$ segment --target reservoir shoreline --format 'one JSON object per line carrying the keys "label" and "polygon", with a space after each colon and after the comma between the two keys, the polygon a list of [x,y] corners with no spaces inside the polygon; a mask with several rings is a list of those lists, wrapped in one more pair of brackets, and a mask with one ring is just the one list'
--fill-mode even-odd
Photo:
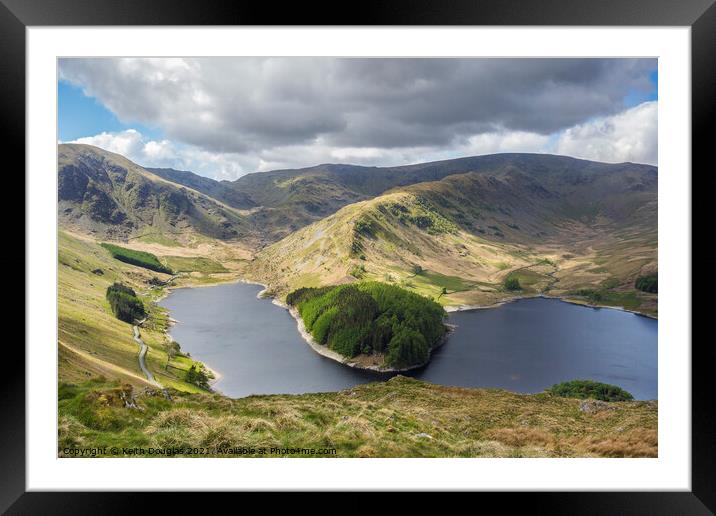
{"label": "reservoir shoreline", "polygon": [[465,311],[498,308],[506,304],[522,300],[540,298],[557,300],[562,302],[587,308],[610,309],[630,313],[658,321],[658,316],[656,316],[635,310],[627,309],[623,307],[617,306],[594,304],[583,302],[560,296],[551,296],[544,294],[536,294],[525,296],[517,296],[505,299],[498,302],[487,305],[448,305],[444,307],[447,313]]}
{"label": "reservoir shoreline", "polygon": [[[261,282],[242,279],[237,279],[230,282],[224,282],[212,286],[221,287],[227,287],[231,284],[238,284],[255,285],[261,289],[251,289],[251,298],[268,300],[274,306],[283,308],[291,319],[276,318],[271,311],[258,305],[254,306],[245,296],[231,289],[225,290],[221,293],[206,295],[185,295],[180,298],[180,303],[164,307],[177,318],[170,317],[170,325],[166,331],[168,338],[175,338],[187,347],[186,351],[199,353],[195,360],[204,363],[207,369],[217,372],[210,365],[215,362],[223,364],[223,374],[228,377],[226,383],[222,381],[221,385],[215,386],[213,384],[223,378],[219,373],[213,382],[211,387],[232,397],[249,395],[250,393],[261,394],[299,392],[324,392],[323,388],[315,391],[317,385],[327,385],[325,392],[343,389],[341,383],[347,381],[348,385],[383,380],[388,377],[404,373],[410,376],[445,385],[469,386],[492,386],[505,389],[514,392],[540,392],[528,383],[533,381],[528,378],[530,374],[524,371],[517,373],[526,375],[524,380],[514,384],[490,380],[490,374],[486,375],[478,372],[486,367],[486,363],[482,364],[472,361],[474,358],[462,359],[466,364],[453,364],[455,360],[455,354],[462,355],[472,353],[464,349],[465,341],[480,335],[480,347],[493,345],[494,337],[485,337],[481,331],[475,334],[475,327],[470,324],[460,332],[456,334],[453,327],[445,336],[439,345],[432,350],[426,362],[409,368],[388,368],[372,363],[361,363],[351,358],[345,357],[323,345],[318,344],[306,329],[301,317],[294,308],[288,306],[278,298],[267,295],[267,286]],[[283,344],[279,345],[279,341],[286,342],[291,341],[290,333],[294,335],[293,340],[308,345],[310,355],[319,356],[338,364],[323,371],[327,366],[310,360],[305,366],[295,365],[293,370],[286,378],[274,378],[274,367],[263,364],[268,358],[294,362],[289,356],[298,352],[291,349],[285,351],[281,351]],[[445,308],[449,314],[466,313],[472,311],[483,310],[487,313],[487,308],[499,308],[517,301],[543,298],[547,300],[555,300],[562,301],[566,304],[587,307],[591,307],[581,303],[574,303],[556,296],[536,295],[538,296],[518,296],[487,306],[449,306]],[[236,306],[239,312],[228,318],[231,324],[235,323],[234,319],[240,319],[238,329],[243,334],[246,330],[250,336],[233,336],[222,329],[216,330],[215,320],[223,326],[227,318],[226,314],[233,311],[217,310],[208,307],[215,306],[215,302],[225,306]],[[520,361],[520,355],[506,349],[515,347],[511,333],[503,331],[499,340],[506,348],[504,352],[498,350],[508,367],[521,368]],[[454,367],[463,368],[468,366],[475,368],[474,378],[450,379],[450,374],[445,376],[447,371]],[[431,364],[436,360],[433,355],[450,338],[452,343],[454,334],[456,339],[455,344],[457,348],[453,346],[448,354],[441,353],[437,365]],[[603,382],[606,374],[609,380],[611,374],[622,374],[621,372],[602,367],[601,372],[587,373],[597,379],[600,375]],[[604,340],[603,335],[611,335],[611,330],[606,329],[597,331],[593,340],[599,347]],[[254,376],[260,374],[258,370],[247,375],[246,367],[254,368],[255,363],[264,368],[262,373],[264,377],[256,381],[252,380]],[[242,391],[238,395],[236,389],[232,389],[231,385],[247,385],[251,388],[259,389],[246,394]],[[191,286],[174,288],[166,288],[162,300],[175,290],[196,290]],[[176,334],[174,326],[177,319],[182,323],[187,322],[188,326],[183,326],[182,330],[184,334]],[[237,369],[237,364],[233,364],[233,355],[241,353],[246,357],[240,360],[244,363]],[[534,341],[535,346],[541,347],[545,346],[543,340],[527,335],[529,343]],[[639,382],[642,374],[638,372],[630,372],[629,376]],[[192,330],[201,329],[204,333],[198,341]],[[593,320],[593,316],[585,315],[577,315],[577,319]],[[603,318],[614,318],[606,314],[601,316],[594,315],[596,322]],[[293,386],[286,389],[300,389],[295,391],[281,390],[283,384]],[[334,368],[356,371],[355,373],[341,373]],[[549,378],[551,374],[549,368],[540,374]],[[612,383],[619,385],[622,381],[616,375]],[[610,308],[614,311],[628,312],[617,307],[603,307]],[[469,320],[461,319],[458,325],[462,327]],[[287,321],[291,321],[292,332],[286,327]],[[635,324],[626,322],[619,324],[629,327]],[[217,355],[216,350],[217,346],[222,348],[221,354]],[[594,322],[598,328],[604,327],[603,323]],[[508,327],[512,324],[500,323],[500,327]],[[550,311],[563,312],[553,306]],[[264,331],[261,337],[257,335],[256,331]],[[634,348],[634,353],[642,353],[638,349],[644,348]],[[307,391],[300,390],[305,382]],[[271,332],[265,333],[265,328],[272,328]],[[327,374],[332,378],[322,378],[323,374]],[[506,317],[501,312],[497,319]],[[537,313],[542,313],[543,308],[539,308]],[[508,313],[515,313],[515,309],[511,309]],[[646,317],[651,320],[658,320],[653,317]],[[232,374],[226,374],[229,367]],[[576,375],[579,369],[569,368],[574,370]],[[232,352],[227,346],[237,350]],[[592,353],[588,349],[582,353]],[[280,370],[276,370],[276,374],[281,375]],[[517,308],[518,313],[525,309]],[[238,292],[247,292],[241,288]],[[203,315],[197,314],[197,308]],[[347,380],[338,380],[345,376]],[[264,347],[270,343],[269,349]],[[307,360],[304,356],[299,360]],[[654,394],[644,394],[648,396],[654,396]],[[257,316],[262,322],[256,321]],[[535,305],[525,305],[529,308]],[[555,371],[555,375],[562,374]],[[217,332],[216,338],[212,336]],[[195,349],[198,342],[199,348]],[[568,379],[574,379],[575,375]],[[263,349],[267,350],[265,355]],[[561,349],[556,350],[561,353]]]}

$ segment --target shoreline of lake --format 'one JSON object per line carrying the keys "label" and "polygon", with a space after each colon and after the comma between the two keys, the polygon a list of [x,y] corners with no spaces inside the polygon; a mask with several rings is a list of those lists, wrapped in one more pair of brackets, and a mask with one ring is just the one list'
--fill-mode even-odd
{"label": "shoreline of lake", "polygon": [[[257,293],[256,299],[270,298],[272,303],[286,310],[296,322],[298,332],[301,337],[315,353],[351,368],[382,373],[398,373],[411,371],[425,367],[430,363],[432,353],[444,345],[455,328],[450,327],[437,346],[428,351],[428,357],[424,362],[405,368],[394,368],[387,366],[371,365],[365,365],[342,355],[316,342],[307,330],[303,321],[297,310],[283,302],[277,296],[267,296],[269,286],[261,282],[244,278],[236,278],[229,281],[200,285],[194,285],[178,287],[178,289],[216,286],[220,285],[240,283],[261,286],[262,290]],[[620,307],[583,303],[558,296],[551,296],[542,293],[534,295],[512,297],[487,305],[448,305],[443,308],[449,313],[477,310],[482,310],[498,308],[506,304],[522,300],[539,298],[552,299],[571,304],[588,308],[606,308],[631,313],[656,320],[658,317]],[[204,362],[201,363],[217,376],[211,383],[212,385],[218,381],[221,375]],[[157,302],[170,294],[172,290],[167,286],[165,295],[160,297]],[[166,328],[166,335],[173,340]]]}
{"label": "shoreline of lake", "polygon": [[403,368],[395,368],[387,366],[367,365],[361,364],[330,349],[326,346],[317,343],[313,337],[307,330],[301,316],[294,307],[290,307],[280,302],[275,302],[273,303],[286,309],[296,322],[298,331],[302,338],[308,343],[312,350],[320,355],[352,368],[373,371],[381,373],[398,373],[410,371],[424,367],[429,364],[432,353],[443,345],[454,328],[450,325],[446,325],[448,329],[438,345],[428,351],[428,356],[424,362]]}
{"label": "shoreline of lake", "polygon": [[[256,294],[256,299],[270,298],[273,304],[286,310],[296,322],[298,333],[315,353],[351,368],[389,374],[406,372],[422,368],[428,365],[433,352],[443,346],[454,329],[453,325],[446,325],[448,329],[438,345],[428,351],[428,356],[424,362],[403,368],[394,368],[389,366],[369,365],[362,364],[340,354],[316,342],[306,328],[301,316],[295,308],[288,305],[275,296],[267,296],[268,285],[260,282],[243,278],[237,278],[230,281],[200,285],[183,286],[172,289],[169,286],[165,287],[163,295],[156,300],[157,303],[171,294],[174,290],[223,285],[240,283],[260,286],[264,288]],[[210,371],[217,375],[215,380],[211,382],[212,386],[222,376],[203,361],[201,363]],[[169,333],[169,328],[176,320],[169,317],[170,324],[164,332],[170,341],[174,340]]]}
{"label": "shoreline of lake", "polygon": [[[213,385],[219,381],[223,376],[221,373],[203,361],[194,360],[189,351],[186,355],[192,358],[192,362],[198,362],[213,376],[209,381],[210,391],[219,393],[221,392],[214,389]],[[168,323],[166,328],[163,332],[170,344],[176,342],[175,340],[169,331],[172,326],[179,321],[169,316],[167,317]],[[157,302],[169,295],[168,294],[158,299]],[[184,351],[179,343],[180,350]]]}
{"label": "shoreline of lake", "polygon": [[[267,285],[242,278],[234,278],[230,280],[207,284],[188,285],[184,286],[174,287],[170,285],[165,285],[160,294],[153,302],[158,305],[160,301],[164,300],[176,290],[187,289],[193,289],[205,287],[215,287],[221,285],[240,283],[262,286],[264,288],[257,295],[257,299],[262,298],[268,287]],[[194,360],[190,351],[186,353],[192,358],[192,361],[200,363],[213,377],[209,380],[210,392],[222,394],[220,390],[215,389],[214,385],[220,381],[223,376],[220,372],[203,360]],[[168,315],[167,318],[168,322],[167,326],[162,332],[170,343],[176,342],[170,332],[171,328],[178,320]],[[184,351],[180,343],[180,350]]]}
{"label": "shoreline of lake", "polygon": [[451,313],[465,311],[498,308],[506,304],[522,300],[540,298],[557,300],[566,303],[587,308],[610,309],[630,313],[655,320],[659,317],[635,310],[631,310],[620,306],[615,306],[586,303],[560,296],[551,296],[544,294],[534,294],[536,295],[518,296],[509,298],[487,305],[446,305],[444,308],[446,312]]}
{"label": "shoreline of lake", "polygon": [[[306,329],[301,317],[293,307],[289,307],[286,303],[281,301],[278,297],[267,295],[267,286],[259,282],[242,279],[237,279],[230,282],[225,282],[215,285],[201,285],[205,286],[228,287],[230,283],[235,285],[239,284],[252,285],[261,288],[257,289],[252,289],[252,293],[251,297],[258,301],[264,300],[269,302],[273,305],[284,309],[289,317],[290,326],[282,331],[281,335],[287,335],[291,333],[301,340],[296,342],[304,345],[308,344],[309,354],[323,358],[327,358],[332,362],[338,364],[337,368],[353,371],[357,374],[361,373],[366,374],[375,374],[374,380],[367,381],[379,381],[390,376],[403,373],[418,378],[426,377],[426,381],[448,385],[454,385],[471,387],[472,386],[482,386],[479,382],[473,385],[473,380],[466,379],[456,383],[445,376],[444,366],[442,361],[437,363],[441,366],[433,372],[434,367],[430,369],[426,366],[435,362],[437,356],[435,352],[446,343],[448,339],[453,340],[454,336],[460,337],[455,343],[459,343],[463,346],[464,336],[459,336],[459,332],[455,332],[455,325],[449,324],[450,328],[438,346],[431,350],[426,362],[407,368],[396,368],[382,367],[374,363],[370,363],[368,358],[362,363],[354,358],[345,357],[334,351],[324,346],[317,343]],[[447,314],[467,313],[474,311],[483,310],[487,312],[486,308],[499,308],[520,300],[536,300],[540,298],[547,300],[561,301],[568,305],[575,306],[590,307],[582,303],[575,303],[556,296],[537,295],[535,296],[517,296],[491,305],[483,306],[470,306],[446,307]],[[317,385],[326,384],[326,392],[341,389],[341,384],[343,380],[338,380],[338,386],[335,379],[342,376],[334,371],[330,374],[333,375],[334,380],[323,380],[316,382],[310,375],[304,380],[300,379],[301,375],[299,373],[294,380],[288,380],[287,385],[299,385],[298,389],[301,389],[300,385],[305,381],[308,391],[303,391],[300,390],[295,392],[324,392],[322,391],[311,390],[317,387],[309,387],[315,384]],[[249,395],[251,394],[235,394],[229,384],[236,384],[236,375],[242,375],[246,374],[237,371],[233,371],[233,366],[228,366],[224,366],[232,368],[232,374],[227,376],[226,380],[230,382],[225,386],[221,385],[213,392],[219,392],[226,393],[228,388],[228,394],[224,394],[231,397]],[[511,385],[497,382],[499,383],[494,384],[496,388],[503,388],[512,392],[538,392]],[[201,357],[196,361],[203,363],[210,371],[216,371],[209,365],[214,361],[218,361],[224,363],[222,358],[213,358],[210,356]],[[257,386],[265,384],[261,379],[255,384],[259,390],[250,392],[258,394],[272,393],[272,387],[263,386],[259,387]],[[171,327],[176,322],[180,322],[192,312],[183,312],[179,312],[179,321],[170,317],[170,322],[171,326],[167,328],[166,332],[169,338],[173,338],[169,333]],[[197,343],[196,339],[184,343],[189,346],[193,346],[193,349],[186,348],[188,352],[195,351],[201,353],[204,345],[199,342],[200,346],[196,348]],[[203,289],[196,289],[192,286],[186,286],[168,290],[205,290]],[[269,314],[269,318],[263,322],[263,327],[271,326],[271,317],[277,317]],[[353,382],[361,383],[365,382],[357,376],[355,380],[350,380],[352,372],[348,377],[349,384]],[[224,376],[219,373],[214,381],[211,382],[213,390],[215,383]],[[615,307],[604,307],[610,308],[615,312],[629,312],[624,310]],[[212,295],[206,296],[202,294],[199,298],[193,297],[197,299],[213,299]],[[194,305],[206,307],[212,303],[200,301],[201,305]],[[486,370],[480,377],[487,378],[491,373]],[[248,328],[252,327],[252,319],[248,319],[244,324],[249,324]],[[240,380],[237,385],[241,385],[249,380]],[[246,303],[252,304],[254,302],[244,297]],[[644,317],[647,319],[658,321],[656,317]],[[199,321],[195,320],[187,323],[193,325]],[[277,386],[287,382],[284,378]],[[214,341],[214,337],[211,337],[207,344]],[[172,292],[167,292],[162,299],[168,296]],[[217,342],[223,342],[223,345],[227,345],[227,340]],[[489,386],[494,385],[488,382],[484,385]],[[458,350],[459,355],[465,353],[462,351]],[[174,308],[170,309],[170,313],[174,313]],[[293,392],[292,391],[277,391],[275,392]],[[245,309],[249,309],[249,305],[245,305]],[[202,321],[207,321],[202,315]],[[254,385],[249,381],[248,386]],[[233,345],[240,345],[238,341]],[[265,311],[259,307],[259,311]],[[462,321],[458,324],[462,327]],[[245,345],[241,344],[241,348],[236,349],[240,349]],[[184,318],[180,315],[184,313]],[[286,323],[282,323],[283,328]],[[473,331],[468,328],[468,332]],[[509,363],[514,363],[510,359]],[[459,364],[457,369],[460,370]],[[188,310],[192,310],[190,306]],[[371,360],[375,361],[375,357]],[[454,356],[450,354],[447,356]],[[257,355],[250,355],[254,357]]]}

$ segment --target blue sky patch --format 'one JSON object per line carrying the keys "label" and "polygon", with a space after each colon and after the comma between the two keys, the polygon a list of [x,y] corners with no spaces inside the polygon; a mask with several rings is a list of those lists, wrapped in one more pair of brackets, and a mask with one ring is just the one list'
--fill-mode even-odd
{"label": "blue sky patch", "polygon": [[75,140],[79,138],[92,136],[105,132],[113,133],[132,128],[152,139],[162,139],[162,130],[135,123],[123,123],[113,113],[97,100],[84,94],[81,88],[61,79],[58,83],[58,140],[65,142]]}

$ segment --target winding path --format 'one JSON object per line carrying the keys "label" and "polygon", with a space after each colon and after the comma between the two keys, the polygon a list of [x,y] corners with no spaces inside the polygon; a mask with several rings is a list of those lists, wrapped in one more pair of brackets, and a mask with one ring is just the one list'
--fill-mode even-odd
{"label": "winding path", "polygon": [[140,336],[139,326],[145,322],[146,318],[134,325],[133,326],[133,339],[139,344],[140,348],[138,356],[139,364],[140,368],[147,378],[148,382],[162,391],[162,393],[166,399],[171,401],[172,399],[169,393],[155,378],[151,372],[147,367],[145,361],[146,354],[148,350],[148,346],[143,341]]}
{"label": "winding path", "polygon": [[139,346],[139,367],[147,378],[147,381],[162,391],[165,398],[171,401],[172,397],[162,384],[158,382],[148,367],[144,359],[147,355],[148,346],[147,346],[139,335],[139,325],[143,324],[146,319],[143,319],[132,327],[134,330],[134,340]]}
{"label": "winding path", "polygon": [[145,359],[146,354],[149,347],[144,343],[140,337],[139,326],[145,321],[140,321],[138,324],[133,326],[133,330],[134,334],[133,337],[135,341],[139,344],[140,348],[138,357],[139,363],[140,368],[147,378],[150,383],[160,388],[162,387],[156,380],[153,375],[146,366]]}

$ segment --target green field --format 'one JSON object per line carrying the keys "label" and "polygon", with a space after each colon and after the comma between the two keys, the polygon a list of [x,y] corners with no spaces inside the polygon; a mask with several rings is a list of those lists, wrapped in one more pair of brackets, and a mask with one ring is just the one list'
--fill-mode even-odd
{"label": "green field", "polygon": [[121,247],[113,244],[103,243],[100,245],[110,252],[113,258],[129,264],[141,267],[157,272],[168,274],[172,274],[172,269],[162,264],[156,256],[150,253]]}
{"label": "green field", "polygon": [[220,263],[207,257],[192,257],[170,256],[165,256],[163,258],[169,267],[176,272],[199,272],[208,274],[215,273],[221,273],[230,272]]}
{"label": "green field", "polygon": [[570,291],[566,297],[570,299],[582,300],[590,304],[603,306],[618,307],[634,311],[639,310],[642,305],[642,301],[641,294],[635,291],[621,291],[602,288],[600,289],[584,288]]}

